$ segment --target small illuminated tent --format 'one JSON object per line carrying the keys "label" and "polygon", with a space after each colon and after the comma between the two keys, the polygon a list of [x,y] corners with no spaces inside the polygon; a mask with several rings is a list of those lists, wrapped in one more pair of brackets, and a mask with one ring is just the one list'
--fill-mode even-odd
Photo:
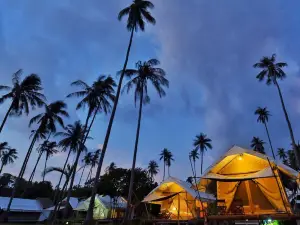
{"label": "small illuminated tent", "polygon": [[300,174],[282,163],[276,162],[272,158],[254,151],[241,148],[237,146],[234,146],[206,170],[200,180],[199,189],[209,193],[216,193],[218,201],[222,201],[225,205],[227,213],[234,212],[235,202],[241,202],[244,210],[244,214],[258,214],[291,213],[291,207],[286,194],[284,181],[297,180],[299,175]]}
{"label": "small illuminated tent", "polygon": [[[115,218],[120,217],[120,214],[123,214],[127,206],[127,202],[124,198],[120,197],[116,198],[111,198],[108,196],[104,196],[96,195],[95,199],[94,210],[93,215],[94,219],[98,219]],[[83,213],[84,215],[87,211],[89,206],[90,201],[90,197],[88,199],[81,201],[74,210],[78,212],[79,213]]]}
{"label": "small illuminated tent", "polygon": [[[202,208],[201,205],[205,207],[207,206],[207,202],[213,201],[215,200],[214,196],[206,193],[198,192],[191,188],[191,184],[188,183],[173,177],[169,177],[168,179],[164,181],[157,187],[153,190],[144,198],[143,202],[148,203],[157,204],[161,204],[161,212],[167,214],[168,219],[181,220],[185,220],[195,218],[197,217],[197,212],[200,212]],[[201,200],[202,204],[199,200],[199,194]]]}

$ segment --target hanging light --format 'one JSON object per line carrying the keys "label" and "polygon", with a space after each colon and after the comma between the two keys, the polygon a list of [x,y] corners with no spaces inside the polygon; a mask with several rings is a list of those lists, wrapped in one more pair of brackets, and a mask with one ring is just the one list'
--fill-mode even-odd
{"label": "hanging light", "polygon": [[176,207],[173,207],[172,210],[175,211],[176,211]]}
{"label": "hanging light", "polygon": [[242,160],[243,158],[243,154],[241,154],[238,156],[238,160]]}

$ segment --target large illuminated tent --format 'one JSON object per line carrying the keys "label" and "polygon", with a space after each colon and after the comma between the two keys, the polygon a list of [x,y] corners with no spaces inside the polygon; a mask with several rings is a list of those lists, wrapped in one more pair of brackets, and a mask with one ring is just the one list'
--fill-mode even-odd
{"label": "large illuminated tent", "polygon": [[[201,217],[202,205],[205,207],[207,206],[207,202],[214,201],[215,197],[212,195],[205,193],[198,192],[191,188],[191,184],[188,183],[173,177],[169,177],[168,179],[164,181],[157,187],[153,190],[144,198],[143,202],[148,203],[157,204],[161,204],[161,212],[168,215],[168,219],[185,220],[195,218],[197,217],[197,212]],[[201,203],[199,200],[199,194],[200,195]]]}
{"label": "large illuminated tent", "polygon": [[294,182],[298,180],[299,173],[285,165],[279,162],[275,162],[272,158],[254,151],[241,148],[237,146],[234,146],[206,170],[200,180],[199,187],[200,190],[210,193],[216,193],[218,201],[224,203],[226,213],[233,213],[237,202],[242,203],[243,213],[246,214],[254,214],[259,215],[281,213],[291,213],[291,207],[287,197],[285,189],[290,182]]}

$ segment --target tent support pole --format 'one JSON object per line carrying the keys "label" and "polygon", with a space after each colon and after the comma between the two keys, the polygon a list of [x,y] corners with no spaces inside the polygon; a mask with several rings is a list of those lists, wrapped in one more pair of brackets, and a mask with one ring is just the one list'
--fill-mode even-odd
{"label": "tent support pole", "polygon": [[277,185],[278,186],[281,198],[286,212],[286,213],[290,214],[289,213],[286,206],[284,199],[282,195],[282,191],[277,179],[277,177],[270,162],[268,156],[267,158],[268,162],[273,174],[276,181]]}
{"label": "tent support pole", "polygon": [[253,201],[250,188],[248,179],[246,182],[245,180],[245,183],[247,194],[249,200],[250,208],[253,215],[254,212],[254,208]]}
{"label": "tent support pole", "polygon": [[178,213],[178,217],[177,215],[178,219],[177,217],[178,221],[178,225],[180,225],[179,219],[180,215],[180,193],[178,193],[178,211],[177,209]]}

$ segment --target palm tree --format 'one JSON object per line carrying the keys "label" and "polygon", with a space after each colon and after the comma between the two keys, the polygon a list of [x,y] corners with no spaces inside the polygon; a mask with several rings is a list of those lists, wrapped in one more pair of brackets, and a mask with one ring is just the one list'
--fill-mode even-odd
{"label": "palm tree", "polygon": [[296,161],[295,152],[292,150],[288,150],[287,153],[288,162],[288,166],[289,166],[295,170],[298,171],[298,167]]}
{"label": "palm tree", "polygon": [[[64,132],[59,132],[54,135],[57,137],[62,137],[64,138],[60,140],[58,144],[62,148],[63,152],[68,150],[68,154],[63,167],[63,171],[65,171],[65,169],[69,160],[71,153],[76,153],[79,149],[80,144],[82,139],[85,134],[85,130],[83,125],[82,125],[80,121],[75,121],[74,124],[71,124],[66,127]],[[59,187],[61,183],[63,175],[62,173],[59,179],[59,181],[54,194],[54,202],[57,202],[63,192],[59,192]],[[55,218],[57,211],[58,205],[55,205],[55,208],[53,212],[51,217],[49,218],[50,220],[54,218]]]}
{"label": "palm tree", "polygon": [[[84,82],[80,80],[73,82],[72,85],[78,86],[83,88],[83,90],[69,94],[67,97],[84,97],[77,105],[76,109],[80,109],[88,105],[88,112],[85,123],[85,137],[81,139],[81,143],[79,147],[79,151],[77,153],[74,165],[74,171],[76,171],[77,166],[79,158],[88,135],[92,126],[97,113],[101,112],[108,113],[111,107],[111,102],[115,100],[114,92],[114,88],[116,85],[113,79],[109,76],[107,77],[103,76],[99,76],[99,78],[90,86]],[[66,201],[68,202],[71,196],[73,184],[75,177],[75,173],[73,173],[71,178]],[[92,121],[89,126],[89,118],[93,115]],[[67,208],[65,208],[65,214],[67,214]]]}
{"label": "palm tree", "polygon": [[154,25],[156,21],[148,10],[154,8],[154,5],[150,1],[142,0],[134,0],[132,4],[119,12],[118,19],[121,20],[124,16],[128,15],[127,24],[127,28],[131,33],[129,43],[123,68],[119,80],[116,96],[110,118],[105,137],[102,150],[101,156],[99,160],[98,167],[96,172],[95,181],[93,186],[91,198],[90,202],[89,207],[84,225],[88,225],[93,218],[93,211],[95,198],[97,190],[98,184],[103,162],[107,148],[108,143],[112,127],[116,111],[121,90],[122,84],[123,79],[125,74],[125,70],[126,70],[133,38],[134,31],[138,31],[139,28],[143,32],[145,28],[145,20]]}
{"label": "palm tree", "polygon": [[271,141],[268,129],[267,124],[270,114],[266,107],[263,108],[259,107],[258,107],[255,112],[255,115],[258,115],[257,122],[264,124],[268,138],[272,153],[274,159],[276,159],[275,156]]}
{"label": "palm tree", "polygon": [[189,184],[193,185],[193,178],[192,177],[188,177],[186,180],[186,182],[191,183]]}
{"label": "palm tree", "polygon": [[150,102],[150,98],[148,94],[148,80],[152,84],[154,88],[157,92],[160,97],[162,97],[166,94],[162,86],[168,87],[169,83],[165,76],[165,72],[163,69],[155,67],[161,63],[156,59],[151,59],[145,62],[138,61],[136,64],[136,69],[126,69],[125,74],[129,77],[130,81],[125,85],[123,90],[127,90],[127,94],[134,87],[134,95],[135,105],[137,100],[139,100],[139,111],[135,142],[133,159],[132,164],[130,180],[128,198],[128,205],[127,203],[128,211],[131,204],[132,193],[136,160],[137,155],[139,138],[140,128],[142,116],[142,110],[143,104],[146,104]]}
{"label": "palm tree", "polygon": [[9,147],[7,142],[4,142],[0,143],[0,159],[5,150],[9,150],[11,148]]}
{"label": "palm tree", "polygon": [[[57,147],[57,143],[55,142],[50,142],[48,141],[45,146],[44,153],[45,151],[45,158],[44,171],[46,168],[48,159],[52,156],[58,152]],[[45,173],[43,177],[43,183],[45,179],[45,175],[46,175]]]}
{"label": "palm tree", "polygon": [[166,165],[168,168],[168,175],[170,178],[170,171],[171,161],[175,161],[174,160],[172,152],[168,151],[168,153],[166,157]]}
{"label": "palm tree", "polygon": [[117,168],[116,164],[113,162],[111,162],[109,166],[105,169],[105,173],[109,174],[110,173]]}
{"label": "palm tree", "polygon": [[88,166],[91,164],[92,158],[93,157],[92,152],[90,152],[86,153],[86,154],[82,160],[82,161],[84,164],[82,172],[78,185],[80,185],[83,175],[83,174],[87,165]]}
{"label": "palm tree", "polygon": [[90,163],[90,170],[89,172],[85,183],[87,183],[90,178],[91,180],[92,175],[92,171],[93,169],[98,163],[101,150],[102,149],[97,149],[92,155]]}
{"label": "palm tree", "polygon": [[193,161],[192,169],[194,177],[196,177],[196,169],[195,165],[196,159],[199,159],[199,154],[197,149],[193,149],[189,154],[189,158],[192,163]]}
{"label": "palm tree", "polygon": [[254,149],[253,150],[260,153],[265,154],[264,146],[265,142],[258,137],[253,137],[251,143],[250,147]]}
{"label": "palm tree", "polygon": [[206,134],[202,133],[199,134],[201,135],[196,135],[196,138],[194,140],[194,146],[197,151],[199,150],[201,155],[201,175],[203,172],[203,164],[204,152],[208,150],[208,149],[212,149],[212,145],[211,144],[212,140],[209,138],[208,138]]}
{"label": "palm tree", "polygon": [[165,148],[161,151],[160,156],[160,160],[163,160],[164,165],[163,174],[163,181],[165,178],[165,169],[168,156],[169,152],[170,151],[166,148]]}
{"label": "palm tree", "polygon": [[159,167],[156,161],[152,160],[151,160],[148,165],[148,173],[150,176],[152,181],[154,181],[154,176],[158,174],[159,170]]}
{"label": "palm tree", "polygon": [[266,84],[269,85],[274,84],[277,88],[281,103],[282,107],[289,130],[292,143],[294,152],[295,152],[296,160],[298,167],[300,167],[300,161],[299,156],[297,150],[296,143],[290,120],[285,106],[282,94],[280,87],[278,83],[278,79],[283,80],[286,76],[285,71],[284,73],[283,68],[287,66],[287,63],[283,62],[276,62],[276,55],[274,54],[270,57],[262,57],[259,62],[254,64],[253,67],[261,69],[260,73],[255,77],[260,81],[264,81],[266,78]]}
{"label": "palm tree", "polygon": [[283,163],[287,165],[288,163],[287,159],[287,155],[284,148],[278,148],[277,152],[277,156],[279,156],[279,157],[282,161]]}
{"label": "palm tree", "polygon": [[0,174],[2,171],[4,166],[6,166],[6,165],[14,163],[14,159],[15,161],[18,157],[17,155],[17,151],[16,149],[8,148],[10,149],[6,150],[2,153],[1,159],[1,163]]}
{"label": "palm tree", "polygon": [[57,101],[45,106],[45,111],[46,112],[39,114],[31,119],[29,123],[29,126],[33,124],[33,123],[37,123],[38,124],[38,128],[37,129],[34,133],[32,141],[30,146],[25,157],[24,161],[15,184],[13,190],[7,209],[7,212],[9,212],[11,204],[15,194],[16,188],[18,184],[19,178],[20,180],[23,176],[29,159],[33,148],[36,141],[40,139],[45,139],[45,135],[51,133],[49,134],[56,132],[56,122],[64,128],[64,124],[62,116],[68,117],[69,116],[67,112],[65,111],[66,107],[66,104],[62,101]]}
{"label": "palm tree", "polygon": [[12,79],[13,86],[12,87],[0,85],[0,90],[8,90],[9,92],[0,98],[0,105],[4,102],[9,99],[11,99],[11,103],[2,122],[0,129],[0,134],[9,116],[14,115],[20,116],[24,111],[28,116],[30,109],[30,105],[32,110],[37,106],[40,107],[44,105],[45,97],[41,92],[43,90],[42,86],[41,81],[38,75],[34,74],[25,77],[23,81],[20,80],[22,72],[21,68],[20,70],[13,74]]}

